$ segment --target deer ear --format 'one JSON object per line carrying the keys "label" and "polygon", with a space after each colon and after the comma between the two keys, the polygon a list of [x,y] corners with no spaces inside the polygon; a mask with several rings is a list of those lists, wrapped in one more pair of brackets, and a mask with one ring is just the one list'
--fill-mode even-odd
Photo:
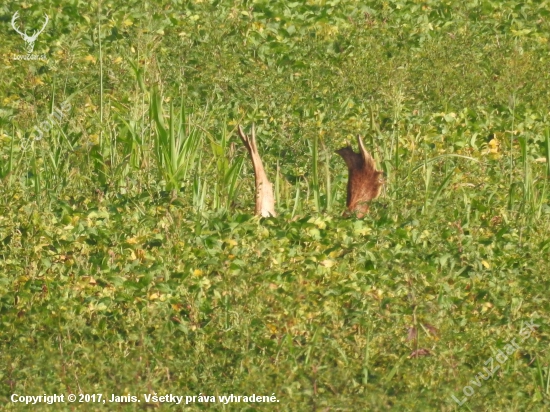
{"label": "deer ear", "polygon": [[365,171],[366,170],[370,171],[370,173],[374,173],[374,175],[376,179],[380,179],[385,173],[376,169],[376,163],[374,159],[370,153],[366,151],[361,139],[358,135],[358,140],[360,148],[361,155],[363,159],[365,167]]}
{"label": "deer ear", "polygon": [[357,138],[360,153],[364,161],[368,168],[375,169],[375,163],[373,158],[369,152],[365,149],[362,139],[360,135],[358,135]]}
{"label": "deer ear", "polygon": [[240,125],[238,125],[238,133],[249,154],[252,161],[255,177],[256,199],[256,206],[255,211],[257,215],[265,217],[276,216],[274,204],[273,184],[269,181],[265,171],[262,160],[257,148],[254,123],[252,126],[252,137],[247,136]]}
{"label": "deer ear", "polygon": [[361,218],[368,210],[367,202],[375,198],[379,195],[383,182],[381,178],[384,172],[376,170],[375,162],[370,153],[366,150],[362,141],[361,136],[357,136],[357,140],[359,148],[359,153],[354,152],[351,148],[343,148],[337,151],[343,158],[348,166],[349,172],[347,191],[347,207],[350,214],[355,214]]}

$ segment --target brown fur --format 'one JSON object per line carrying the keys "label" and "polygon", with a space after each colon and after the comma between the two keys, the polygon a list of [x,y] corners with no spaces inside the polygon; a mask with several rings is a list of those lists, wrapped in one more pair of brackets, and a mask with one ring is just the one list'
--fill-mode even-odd
{"label": "brown fur", "polygon": [[367,202],[379,196],[382,186],[382,178],[383,172],[376,170],[374,160],[370,154],[366,151],[360,136],[357,137],[360,153],[354,152],[350,145],[336,151],[344,160],[348,166],[349,176],[347,188],[347,213],[354,213],[360,218],[364,216],[369,210]]}

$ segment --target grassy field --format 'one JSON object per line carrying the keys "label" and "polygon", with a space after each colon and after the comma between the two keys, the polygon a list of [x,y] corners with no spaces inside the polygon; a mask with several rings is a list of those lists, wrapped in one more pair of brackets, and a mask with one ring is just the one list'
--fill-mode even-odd
{"label": "grassy field", "polygon": [[[297,1],[197,0],[122,1],[40,0],[30,3],[16,0],[0,6],[0,409],[17,410],[424,411],[544,411],[550,409],[550,272],[550,21],[550,1],[320,0]],[[347,168],[335,151],[360,134],[386,176],[385,188],[364,219],[344,218]],[[240,123],[248,132],[255,123],[259,149],[275,191],[278,218],[254,218],[254,179],[250,160],[235,130]],[[31,34],[50,19],[34,45],[35,60],[25,60],[25,43],[10,23],[17,11],[19,28]],[[65,395],[65,403],[27,405],[12,401],[12,396]],[[277,397],[273,403],[217,398],[230,395]],[[170,395],[184,396],[183,405],[147,397]],[[80,394],[97,395],[79,404]],[[69,394],[77,394],[76,403],[66,402]]]}

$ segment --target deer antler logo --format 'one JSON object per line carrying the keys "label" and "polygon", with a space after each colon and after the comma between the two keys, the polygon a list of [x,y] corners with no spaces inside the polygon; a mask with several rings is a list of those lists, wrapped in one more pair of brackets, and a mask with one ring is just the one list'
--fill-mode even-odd
{"label": "deer antler logo", "polygon": [[19,12],[16,12],[13,16],[11,22],[13,28],[17,33],[21,35],[22,39],[26,42],[26,49],[28,54],[32,53],[34,49],[34,45],[37,38],[39,34],[43,32],[49,20],[48,16],[44,13],[45,21],[42,27],[39,31],[35,31],[31,36],[27,35],[26,30],[25,32],[21,32],[16,25],[16,21],[19,17]]}

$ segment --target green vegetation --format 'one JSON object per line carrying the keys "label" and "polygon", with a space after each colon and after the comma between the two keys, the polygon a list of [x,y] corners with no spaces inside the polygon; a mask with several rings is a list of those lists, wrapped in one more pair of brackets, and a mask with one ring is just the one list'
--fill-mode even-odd
{"label": "green vegetation", "polygon": [[[550,229],[550,3],[546,1],[325,0],[291,1],[194,0],[124,1],[40,0],[30,3],[17,0],[0,4],[1,30],[0,125],[0,401],[4,410],[145,410],[143,395],[276,395],[279,403],[190,403],[183,410],[371,411],[541,411],[550,409],[549,279]],[[335,151],[359,133],[386,175],[385,189],[365,219],[344,218],[347,168]],[[278,218],[254,218],[254,183],[251,164],[235,130],[239,123],[248,131],[255,123],[259,149],[275,192]],[[142,403],[25,405],[9,402],[12,395],[70,394],[139,395]],[[36,42],[33,53],[46,55],[47,61],[14,60],[12,55],[25,54],[25,43],[9,23],[18,10],[22,30],[39,28],[45,12],[51,20]],[[487,363],[514,338],[519,347],[491,378],[472,384]],[[526,340],[520,333],[527,320],[539,325]],[[465,385],[475,391],[461,407],[451,398],[463,399]],[[154,404],[162,411],[176,405]]]}

